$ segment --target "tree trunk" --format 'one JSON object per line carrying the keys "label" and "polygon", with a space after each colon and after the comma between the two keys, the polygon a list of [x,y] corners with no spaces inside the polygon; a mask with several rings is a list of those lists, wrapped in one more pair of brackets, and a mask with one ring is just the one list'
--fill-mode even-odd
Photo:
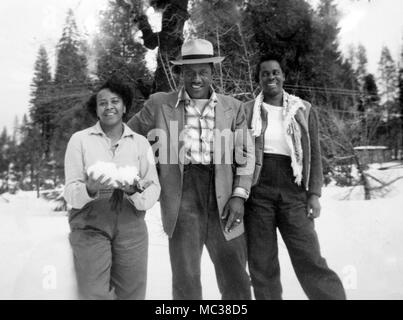
{"label": "tree trunk", "polygon": [[396,142],[396,153],[395,160],[401,160],[402,156],[403,140],[403,130],[402,125],[403,127],[402,119],[402,115],[400,115],[398,122],[398,128],[399,132],[397,141]]}
{"label": "tree trunk", "polygon": [[40,198],[40,183],[39,174],[37,174],[35,178],[35,179],[36,190],[37,198]]}
{"label": "tree trunk", "polygon": [[366,175],[364,171],[364,165],[362,165],[358,156],[355,152],[354,154],[354,157],[360,177],[361,181],[363,185],[364,189],[365,200],[370,200],[371,198],[371,189]]}
{"label": "tree trunk", "polygon": [[32,190],[34,186],[35,177],[34,172],[34,167],[33,160],[30,165],[30,182],[31,180],[30,190]]}
{"label": "tree trunk", "polygon": [[[149,49],[154,49],[158,46],[157,67],[154,78],[153,92],[163,91],[167,92],[176,89],[176,82],[170,70],[170,65],[169,61],[177,58],[180,52],[183,41],[183,30],[185,21],[190,17],[187,10],[189,0],[173,0],[169,1],[158,1],[153,5],[156,10],[163,9],[161,32],[153,32],[147,17],[143,14],[137,17],[133,16],[134,20],[138,22],[138,26],[143,34],[144,46]],[[136,6],[137,0],[132,0],[133,5]]]}

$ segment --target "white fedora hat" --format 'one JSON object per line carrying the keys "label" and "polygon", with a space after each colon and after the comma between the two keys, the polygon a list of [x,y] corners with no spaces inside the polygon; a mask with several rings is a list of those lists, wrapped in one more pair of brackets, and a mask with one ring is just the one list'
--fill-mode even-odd
{"label": "white fedora hat", "polygon": [[213,46],[211,42],[204,39],[191,39],[184,42],[181,49],[181,57],[177,60],[171,61],[172,64],[177,65],[191,64],[210,63],[219,63],[223,61],[226,57],[214,57]]}

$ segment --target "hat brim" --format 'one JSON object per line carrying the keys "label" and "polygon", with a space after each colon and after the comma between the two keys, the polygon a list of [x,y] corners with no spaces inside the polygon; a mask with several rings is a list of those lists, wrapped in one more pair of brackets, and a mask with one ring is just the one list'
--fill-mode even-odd
{"label": "hat brim", "polygon": [[173,65],[180,65],[193,64],[212,63],[220,63],[226,58],[224,57],[212,57],[210,58],[191,59],[185,59],[170,61]]}

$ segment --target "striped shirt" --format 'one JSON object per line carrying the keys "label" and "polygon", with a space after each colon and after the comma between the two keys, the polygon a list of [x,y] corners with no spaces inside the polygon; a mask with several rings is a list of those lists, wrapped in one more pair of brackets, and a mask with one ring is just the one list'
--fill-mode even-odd
{"label": "striped shirt", "polygon": [[213,162],[213,152],[215,120],[215,109],[217,102],[217,96],[213,89],[211,89],[212,93],[209,99],[191,99],[186,91],[184,87],[178,92],[178,105],[180,101],[184,101],[185,111],[185,133],[184,137],[185,153],[185,162],[204,164],[209,164]]}
{"label": "striped shirt", "polygon": [[[185,107],[185,134],[184,138],[185,150],[185,161],[201,164],[209,164],[213,163],[214,155],[214,140],[215,118],[215,109],[218,101],[217,96],[213,88],[210,89],[212,93],[209,99],[191,99],[183,86],[178,93],[178,100],[175,107],[178,107],[180,102],[183,102]],[[247,199],[249,195],[248,191],[241,187],[235,187],[231,196]]]}

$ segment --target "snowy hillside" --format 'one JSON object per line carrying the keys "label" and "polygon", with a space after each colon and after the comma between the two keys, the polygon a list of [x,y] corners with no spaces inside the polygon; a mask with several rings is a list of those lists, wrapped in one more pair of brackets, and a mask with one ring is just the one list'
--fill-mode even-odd
{"label": "snowy hillside", "polygon": [[[321,201],[323,209],[321,217],[316,221],[322,252],[328,263],[339,275],[345,283],[348,299],[403,299],[403,215],[401,214],[403,206],[403,178],[390,185],[384,193],[385,198],[363,201],[362,190],[356,188],[351,192],[346,188],[331,186],[325,188]],[[20,192],[16,195],[0,194],[0,251],[2,258],[0,262],[0,299],[76,299],[76,289],[71,250],[68,241],[69,231],[66,214],[52,211],[52,204],[42,199],[36,199],[35,194],[30,192]],[[147,299],[171,299],[171,272],[168,253],[167,238],[163,233],[157,204],[146,216],[150,238]],[[283,242],[279,242],[280,258],[284,295],[284,299],[306,299],[298,283],[293,271]],[[213,267],[205,250],[202,269],[203,293],[205,299],[219,299]],[[403,167],[394,166],[386,170],[371,169],[371,174],[385,181],[390,181],[403,175]],[[342,200],[348,195],[352,200]]]}

